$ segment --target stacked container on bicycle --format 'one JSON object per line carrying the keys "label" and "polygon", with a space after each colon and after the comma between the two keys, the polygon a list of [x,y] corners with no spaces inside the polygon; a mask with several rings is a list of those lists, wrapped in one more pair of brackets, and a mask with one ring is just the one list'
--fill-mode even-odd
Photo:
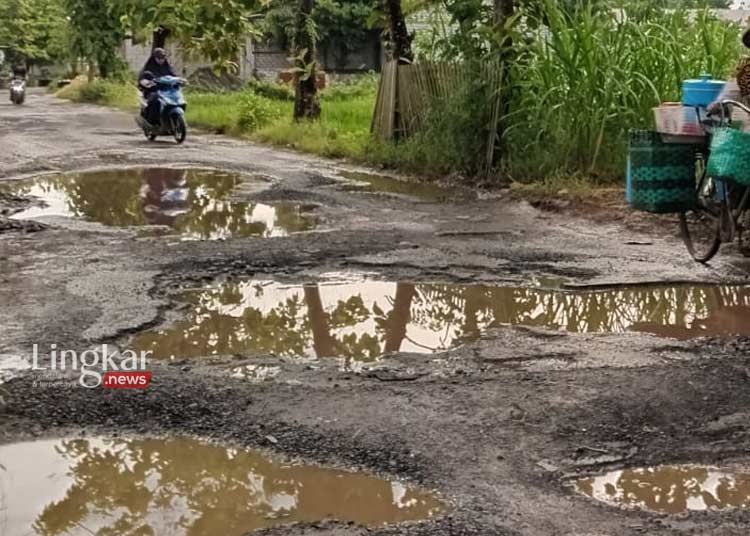
{"label": "stacked container on bicycle", "polygon": [[[750,126],[750,107],[741,102],[750,91],[750,61],[742,60],[738,68],[736,79],[725,82],[711,79],[710,75],[702,75],[699,79],[683,81],[682,101],[678,103],[665,103],[655,109],[656,131],[631,131],[628,159],[628,178],[627,199],[635,209],[658,213],[675,213],[679,215],[681,234],[689,252],[696,261],[707,263],[717,253],[721,245],[738,239],[741,253],[750,256],[750,136],[746,131]],[[750,45],[750,33],[746,31],[742,38],[746,46]]]}

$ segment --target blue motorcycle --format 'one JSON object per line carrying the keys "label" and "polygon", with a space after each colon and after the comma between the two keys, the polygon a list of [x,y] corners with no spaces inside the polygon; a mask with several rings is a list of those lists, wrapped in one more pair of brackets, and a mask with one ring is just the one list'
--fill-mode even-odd
{"label": "blue motorcycle", "polygon": [[[185,119],[186,102],[181,89],[186,83],[185,79],[172,76],[164,76],[153,80],[141,80],[140,85],[147,90],[152,90],[151,96],[147,98],[141,93],[141,114],[136,120],[138,124],[143,130],[145,136],[151,141],[155,140],[159,135],[173,135],[178,145],[185,140],[187,133],[187,127]],[[147,119],[147,112],[150,99],[154,99],[158,104],[158,122],[155,124]]]}

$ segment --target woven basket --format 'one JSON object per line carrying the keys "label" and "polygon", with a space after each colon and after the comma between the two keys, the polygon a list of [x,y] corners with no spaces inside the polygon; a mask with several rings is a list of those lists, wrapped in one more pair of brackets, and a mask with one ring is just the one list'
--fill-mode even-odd
{"label": "woven basket", "polygon": [[750,134],[745,133],[731,128],[721,128],[715,130],[712,137],[707,168],[708,175],[716,179],[730,180],[741,185],[750,186]]}
{"label": "woven basket", "polygon": [[704,148],[700,145],[664,143],[657,132],[635,130],[630,132],[629,157],[629,200],[633,208],[649,212],[662,213],[671,213],[682,212],[693,208],[695,200],[695,170],[696,154]]}

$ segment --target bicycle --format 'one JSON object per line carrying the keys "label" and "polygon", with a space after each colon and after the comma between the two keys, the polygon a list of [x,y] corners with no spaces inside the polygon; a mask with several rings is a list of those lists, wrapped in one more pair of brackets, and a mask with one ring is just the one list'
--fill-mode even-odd
{"label": "bicycle", "polygon": [[[696,192],[694,209],[679,213],[681,234],[687,248],[693,259],[701,263],[707,263],[716,255],[723,243],[731,243],[737,238],[740,251],[744,256],[750,257],[750,186],[739,185],[730,180],[718,179],[708,176],[706,168],[709,153],[707,144],[704,150],[696,156]],[[731,117],[732,107],[737,107],[750,115],[750,108],[739,102],[724,99],[721,103],[721,116],[718,123],[713,119],[704,122],[709,138],[713,128],[724,126]]]}

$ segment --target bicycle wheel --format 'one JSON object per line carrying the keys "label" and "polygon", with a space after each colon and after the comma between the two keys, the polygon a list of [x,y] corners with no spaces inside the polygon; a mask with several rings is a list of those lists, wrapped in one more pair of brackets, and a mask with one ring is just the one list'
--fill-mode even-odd
{"label": "bicycle wheel", "polygon": [[706,175],[704,158],[700,157],[696,163],[696,202],[694,208],[679,214],[681,234],[684,242],[692,258],[698,262],[705,263],[712,259],[719,250],[721,243],[721,229],[720,220],[722,204],[720,198],[717,194],[717,185],[714,180]]}

